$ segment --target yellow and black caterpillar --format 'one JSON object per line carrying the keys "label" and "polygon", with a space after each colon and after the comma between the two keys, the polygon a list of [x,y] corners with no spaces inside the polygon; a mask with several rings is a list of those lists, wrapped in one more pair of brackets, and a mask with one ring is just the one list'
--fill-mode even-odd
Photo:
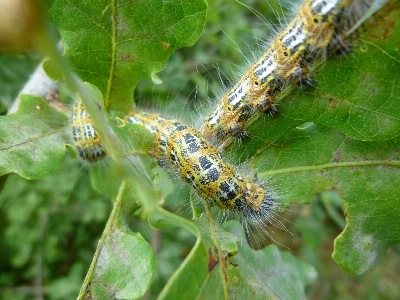
{"label": "yellow and black caterpillar", "polygon": [[222,160],[219,151],[208,143],[198,130],[188,127],[177,120],[164,118],[156,114],[149,114],[136,110],[130,113],[124,120],[128,123],[144,125],[155,137],[157,148],[154,155],[160,159],[167,161],[170,167],[178,173],[182,180],[189,184],[201,198],[205,200],[207,205],[237,213],[243,224],[257,223],[268,218],[275,205],[274,195],[257,182],[249,179],[235,171],[233,167]]}
{"label": "yellow and black caterpillar", "polygon": [[372,5],[383,6],[387,0],[305,0],[295,17],[285,29],[275,37],[269,48],[258,61],[251,66],[234,86],[222,97],[213,111],[207,115],[201,126],[201,131],[206,139],[210,141],[216,147],[222,147],[228,138],[232,136],[241,139],[248,135],[244,128],[247,121],[258,112],[271,112],[275,110],[275,99],[288,85],[298,83],[310,83],[311,74],[316,62],[323,60],[329,52],[344,51],[349,47],[347,32],[361,19]]}
{"label": "yellow and black caterpillar", "polygon": [[93,126],[91,118],[82,102],[80,101],[75,104],[75,105],[72,111],[72,130],[74,143],[80,157],[84,160],[90,162],[95,162],[105,157],[106,153],[105,149],[100,139],[94,126]]}
{"label": "yellow and black caterpillar", "polygon": [[[150,153],[158,158],[162,166],[166,165],[178,173],[181,179],[192,187],[195,192],[204,200],[208,206],[213,206],[223,210],[228,214],[232,214],[245,226],[246,234],[250,239],[255,226],[266,229],[266,223],[272,218],[272,213],[277,207],[276,198],[273,193],[267,190],[264,184],[254,179],[250,179],[236,171],[233,167],[223,160],[219,151],[210,144],[201,134],[198,130],[189,127],[177,120],[164,118],[156,114],[149,114],[142,111],[134,110],[125,119],[125,123],[130,123],[143,125],[154,135],[156,143],[156,149]],[[82,102],[78,102],[73,109],[72,118],[73,138],[79,154],[84,161],[95,162],[106,156],[106,152],[92,123],[91,119]]]}

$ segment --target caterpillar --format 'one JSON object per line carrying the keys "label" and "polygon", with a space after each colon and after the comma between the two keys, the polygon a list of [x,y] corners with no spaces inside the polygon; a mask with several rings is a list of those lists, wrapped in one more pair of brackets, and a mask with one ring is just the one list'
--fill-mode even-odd
{"label": "caterpillar", "polygon": [[[150,114],[135,109],[123,120],[127,123],[144,125],[155,137],[156,147],[150,154],[158,158],[160,165],[169,166],[178,173],[182,180],[190,185],[200,198],[205,200],[206,205],[225,210],[228,214],[233,213],[244,226],[246,230],[246,235],[253,248],[260,247],[255,244],[256,240],[252,238],[254,228],[264,228],[267,221],[273,217],[272,212],[277,208],[276,196],[265,188],[264,184],[255,179],[251,180],[238,172],[230,165],[223,160],[219,151],[210,144],[201,134],[198,130],[189,127],[177,120],[166,118],[156,114]],[[72,113],[72,126],[75,145],[81,158],[89,162],[97,162],[106,156],[106,152],[92,123],[91,118],[80,100],[74,107]]]}
{"label": "caterpillar", "polygon": [[91,118],[82,102],[80,101],[74,105],[72,112],[72,130],[74,143],[80,157],[84,160],[90,162],[94,162],[98,161],[102,159],[106,156],[106,152],[104,147],[100,139],[94,126],[93,126]]}
{"label": "caterpillar", "polygon": [[251,65],[238,82],[222,97],[213,111],[207,115],[201,126],[201,132],[214,146],[219,147],[223,146],[227,139],[232,136],[240,140],[248,136],[244,128],[247,121],[258,112],[273,113],[276,109],[274,100],[288,85],[298,83],[311,83],[311,74],[316,62],[323,60],[329,52],[344,51],[348,48],[348,37],[349,29],[361,20],[360,15],[378,2],[378,7],[374,7],[375,11],[380,7],[384,5],[386,1],[334,0],[306,0],[300,8],[298,12],[287,28],[277,35],[269,48],[258,61]]}
{"label": "caterpillar", "polygon": [[126,123],[139,124],[144,126],[155,136],[156,148],[153,155],[159,159],[162,165],[166,163],[179,174],[182,180],[190,185],[203,200],[210,206],[214,206],[227,211],[235,213],[239,216],[239,220],[246,228],[269,219],[272,211],[276,206],[274,194],[267,190],[261,183],[247,178],[238,172],[230,165],[222,160],[220,153],[204,138],[198,130],[189,127],[177,120],[164,118],[157,114],[149,114],[135,109],[124,119]]}

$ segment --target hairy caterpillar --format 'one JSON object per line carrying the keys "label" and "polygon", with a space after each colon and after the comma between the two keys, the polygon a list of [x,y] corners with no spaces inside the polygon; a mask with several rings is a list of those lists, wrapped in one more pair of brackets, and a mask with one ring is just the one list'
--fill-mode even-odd
{"label": "hairy caterpillar", "polygon": [[[231,135],[240,140],[248,135],[244,128],[246,121],[258,112],[272,112],[276,110],[274,100],[288,84],[303,83],[310,83],[310,75],[317,62],[324,59],[329,52],[347,49],[346,40],[352,26],[357,27],[362,19],[361,15],[370,9],[375,10],[384,5],[386,1],[334,0],[306,0],[300,8],[298,12],[287,28],[277,35],[269,48],[258,61],[251,66],[234,86],[220,100],[215,108],[205,119],[201,127],[201,132],[214,146],[221,147]],[[378,2],[377,7],[370,8]]]}
{"label": "hairy caterpillar", "polygon": [[222,160],[219,151],[208,143],[198,130],[188,127],[177,120],[164,118],[156,114],[150,114],[136,110],[130,113],[124,120],[128,123],[144,125],[155,137],[157,147],[153,154],[162,161],[166,162],[180,175],[181,179],[190,185],[209,206],[215,206],[221,209],[228,210],[237,214],[241,223],[248,227],[269,219],[272,211],[276,205],[275,196],[259,183],[249,179],[235,171],[233,167]]}
{"label": "hairy caterpillar", "polygon": [[95,128],[94,127],[90,116],[86,110],[85,107],[81,101],[78,101],[75,105],[72,111],[72,128],[74,143],[80,157],[86,161],[91,162],[95,162],[102,159],[106,156],[106,152],[104,147],[100,140]]}

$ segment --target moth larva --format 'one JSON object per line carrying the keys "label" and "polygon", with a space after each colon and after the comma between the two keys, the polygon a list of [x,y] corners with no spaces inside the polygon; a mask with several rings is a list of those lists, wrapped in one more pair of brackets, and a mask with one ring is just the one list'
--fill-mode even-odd
{"label": "moth larva", "polygon": [[179,173],[182,180],[189,184],[206,203],[211,206],[237,213],[241,222],[244,224],[260,222],[269,218],[271,212],[275,207],[275,200],[272,193],[260,184],[249,179],[234,170],[232,166],[223,161],[218,150],[209,144],[199,131],[183,124],[177,120],[164,118],[156,114],[149,114],[136,110],[130,113],[125,119],[126,123],[140,124],[146,127],[155,137],[157,148],[153,154],[161,160],[165,160],[172,169]]}
{"label": "moth larva", "polygon": [[80,100],[74,107],[72,113],[72,128],[74,143],[77,150],[81,158],[89,162],[95,162],[105,157],[106,153],[105,149],[100,140],[96,130],[92,123],[91,118],[82,102]]}
{"label": "moth larva", "polygon": [[[374,1],[348,0],[306,0],[286,29],[277,35],[268,49],[259,60],[250,67],[241,78],[220,100],[215,108],[205,119],[201,127],[201,132],[214,146],[221,147],[231,135],[239,139],[248,135],[244,129],[246,121],[258,112],[270,112],[275,110],[275,100],[285,87],[290,84],[310,82],[310,75],[317,62],[323,60],[329,51],[346,49],[346,32],[362,17],[362,13],[369,9]],[[380,1],[382,6],[385,1]]]}

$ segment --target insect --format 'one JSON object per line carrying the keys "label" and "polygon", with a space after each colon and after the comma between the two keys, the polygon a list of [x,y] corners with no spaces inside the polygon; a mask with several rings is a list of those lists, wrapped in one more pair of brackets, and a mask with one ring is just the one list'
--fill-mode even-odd
{"label": "insect", "polygon": [[274,196],[263,184],[245,177],[234,169],[231,165],[223,161],[218,150],[211,145],[201,134],[198,130],[189,127],[177,120],[164,118],[157,114],[149,114],[135,109],[125,118],[124,122],[143,125],[155,136],[156,148],[153,155],[159,159],[162,165],[167,164],[178,173],[182,180],[190,185],[202,199],[206,201],[207,205],[234,212],[243,224],[251,224],[268,219],[276,204]]}
{"label": "insect", "polygon": [[332,0],[306,0],[286,29],[277,35],[268,49],[257,62],[252,65],[235,85],[220,100],[213,111],[207,115],[201,126],[201,132],[214,146],[224,148],[224,144],[229,137],[233,136],[241,140],[249,135],[244,128],[247,121],[258,112],[272,113],[276,111],[275,99],[288,85],[298,83],[311,83],[311,74],[317,63],[325,59],[328,53],[340,51],[345,52],[349,48],[348,35],[352,26],[358,26],[357,21],[361,21],[363,14],[377,2],[382,6],[386,1],[333,0]]}
{"label": "insect", "polygon": [[78,151],[78,153],[83,160],[90,162],[94,162],[98,161],[102,159],[106,156],[106,152],[104,147],[100,139],[94,126],[93,126],[91,118],[82,102],[80,101],[75,104],[75,105],[72,111],[72,130],[74,142],[75,146]]}

